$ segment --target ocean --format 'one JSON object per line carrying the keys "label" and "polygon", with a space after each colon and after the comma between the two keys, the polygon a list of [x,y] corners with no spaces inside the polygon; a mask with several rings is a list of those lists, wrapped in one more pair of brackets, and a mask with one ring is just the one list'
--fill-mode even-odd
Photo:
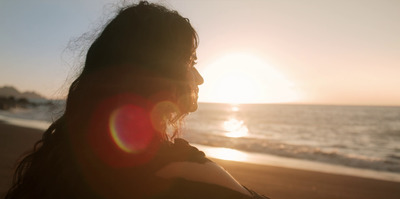
{"label": "ocean", "polygon": [[[198,111],[187,116],[183,127],[182,136],[205,152],[210,157],[269,165],[273,165],[349,175],[354,175],[389,180],[400,181],[400,107],[370,106],[346,106],[312,105],[264,104],[243,104],[239,105],[204,103],[200,103]],[[56,107],[41,106],[34,108],[9,111],[0,111],[0,120],[5,120],[13,124],[44,129],[62,112],[63,102],[58,102]]]}

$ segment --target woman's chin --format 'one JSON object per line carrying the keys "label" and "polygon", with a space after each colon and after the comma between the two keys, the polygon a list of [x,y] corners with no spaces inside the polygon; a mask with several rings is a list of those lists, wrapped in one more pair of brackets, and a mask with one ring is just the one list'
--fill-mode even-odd
{"label": "woman's chin", "polygon": [[184,96],[182,96],[178,102],[179,106],[180,104],[181,111],[182,113],[186,113],[195,112],[198,108],[198,101],[197,103],[198,98],[197,93],[192,93],[192,94]]}
{"label": "woman's chin", "polygon": [[198,109],[198,105],[196,101],[195,103],[192,103],[188,111],[189,112],[194,112]]}
{"label": "woman's chin", "polygon": [[198,94],[197,92],[193,92],[191,95],[191,101],[189,106],[189,110],[187,111],[191,112],[195,112],[198,108]]}

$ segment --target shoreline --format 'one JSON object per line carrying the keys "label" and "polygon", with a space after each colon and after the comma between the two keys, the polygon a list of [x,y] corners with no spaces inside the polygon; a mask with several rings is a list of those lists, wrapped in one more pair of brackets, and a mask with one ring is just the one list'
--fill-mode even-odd
{"label": "shoreline", "polygon": [[20,127],[29,128],[37,130],[44,131],[51,125],[51,122],[42,121],[26,119],[22,118],[17,118],[0,115],[0,122],[3,122],[7,124],[16,126]]}
{"label": "shoreline", "polygon": [[[393,199],[397,198],[400,194],[400,183],[396,182],[343,175],[326,173],[276,166],[247,163],[223,160],[219,159],[211,159],[227,169],[226,170],[242,184],[248,188],[272,198],[288,199],[295,198],[329,199],[329,198],[370,199],[378,198]],[[0,195],[3,197],[8,188],[10,187],[15,164],[18,158],[27,151],[33,148],[34,143],[40,139],[43,130],[28,128],[14,125],[0,121],[0,175],[2,176],[0,180]]]}
{"label": "shoreline", "polygon": [[367,169],[337,165],[313,161],[277,156],[266,154],[247,152],[240,151],[235,149],[218,147],[213,147],[202,145],[196,144],[192,144],[207,154],[209,158],[251,164],[280,167],[284,168],[301,170],[314,172],[318,172],[330,174],[334,174],[373,179],[380,180],[391,181],[400,183],[400,174],[398,173],[383,171],[379,171]]}

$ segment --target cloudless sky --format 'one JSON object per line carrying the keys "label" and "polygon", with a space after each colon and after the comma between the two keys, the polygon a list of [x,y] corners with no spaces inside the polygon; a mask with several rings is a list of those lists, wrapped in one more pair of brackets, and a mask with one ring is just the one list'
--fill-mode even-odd
{"label": "cloudless sky", "polygon": [[[218,1],[206,0],[167,0],[155,1],[179,11],[183,16],[188,17],[200,36],[198,69],[204,76],[206,82],[200,89],[200,101],[221,101],[236,97],[228,86],[234,84],[227,80],[221,83],[220,79],[229,79],[227,75],[236,68],[248,77],[241,79],[246,87],[235,90],[249,96],[241,102],[277,102],[337,104],[384,105],[400,105],[400,1],[394,0],[278,0],[222,0]],[[80,49],[74,49],[69,43],[83,34],[94,30],[111,17],[119,1],[103,0],[70,1],[42,0],[35,1],[25,0],[1,0],[0,5],[0,86],[13,85],[22,91],[34,90],[50,98],[57,98],[65,95],[66,87],[79,68],[76,54],[80,54]],[[244,93],[251,88],[256,88],[253,93]],[[217,98],[216,93],[223,93],[225,97]]]}

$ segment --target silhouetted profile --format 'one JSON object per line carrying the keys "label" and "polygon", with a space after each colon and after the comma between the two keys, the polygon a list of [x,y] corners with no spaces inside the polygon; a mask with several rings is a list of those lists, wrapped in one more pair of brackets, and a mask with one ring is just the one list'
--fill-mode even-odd
{"label": "silhouetted profile", "polygon": [[205,157],[204,153],[189,144],[185,140],[177,138],[184,116],[197,109],[198,85],[203,84],[203,79],[194,67],[196,62],[197,34],[187,19],[161,6],[144,2],[121,9],[117,16],[109,22],[88,50],[84,67],[80,75],[71,85],[68,94],[65,113],[46,130],[42,139],[35,146],[34,151],[25,157],[18,166],[15,176],[15,182],[5,198],[58,198],[181,198],[265,198],[239,184],[222,168]]}

